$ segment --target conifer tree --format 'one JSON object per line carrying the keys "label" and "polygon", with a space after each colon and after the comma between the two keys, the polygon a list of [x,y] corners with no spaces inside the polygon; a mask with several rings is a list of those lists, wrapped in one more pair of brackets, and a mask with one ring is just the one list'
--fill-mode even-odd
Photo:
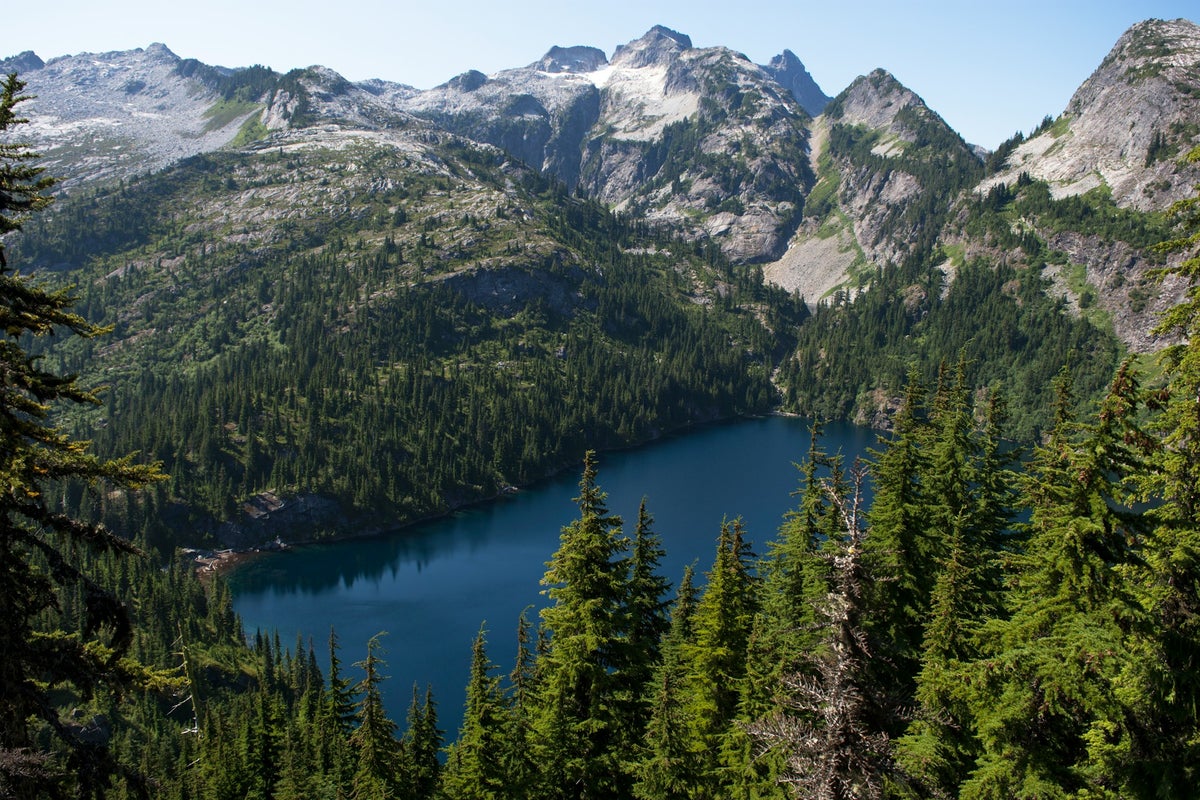
{"label": "conifer tree", "polygon": [[666,595],[670,583],[657,571],[664,551],[643,498],[639,506],[638,517],[629,558],[629,575],[624,603],[625,625],[620,664],[615,665],[621,675],[619,691],[621,708],[620,721],[622,743],[617,746],[630,753],[640,741],[649,715],[645,692],[660,659],[660,644],[669,626]]}
{"label": "conifer tree", "polygon": [[893,434],[871,470],[876,492],[869,512],[871,536],[864,541],[880,579],[871,584],[869,603],[872,610],[867,623],[885,652],[877,654],[884,659],[876,663],[887,665],[877,678],[881,684],[889,684],[888,692],[912,692],[912,676],[916,675],[923,624],[929,608],[929,600],[942,551],[929,526],[928,444],[929,424],[923,415],[924,393],[915,367],[910,373],[904,402],[894,421]]}
{"label": "conifer tree", "polygon": [[381,649],[380,638],[382,634],[377,634],[370,639],[367,646],[367,657],[354,665],[364,671],[364,676],[357,686],[357,693],[360,697],[356,710],[356,727],[350,736],[349,743],[357,763],[352,780],[352,797],[356,800],[381,800],[395,796],[401,792],[400,749],[395,734],[397,726],[387,715],[383,703],[381,684],[385,678],[380,671],[385,665],[379,653]]}
{"label": "conifer tree", "polygon": [[557,798],[605,797],[626,791],[615,745],[619,731],[614,705],[618,676],[611,670],[618,662],[624,627],[624,604],[627,579],[626,540],[620,534],[621,519],[608,513],[605,493],[598,487],[595,453],[586,453],[577,502],[581,517],[563,528],[559,545],[542,580],[552,604],[541,612],[542,624],[549,637],[547,649],[539,658],[538,700],[534,736],[534,749],[540,773],[542,796]]}
{"label": "conifer tree", "polygon": [[[1155,332],[1161,335],[1179,334],[1184,341],[1161,353],[1168,390],[1156,400],[1163,407],[1151,430],[1162,439],[1140,488],[1142,498],[1151,502],[1139,596],[1147,617],[1132,646],[1130,666],[1120,683],[1121,696],[1132,710],[1127,733],[1107,755],[1113,773],[1130,797],[1152,798],[1191,796],[1200,782],[1200,520],[1200,280],[1200,195],[1178,202],[1171,210],[1179,225],[1179,234],[1159,247],[1165,253],[1181,253],[1178,266],[1163,271],[1160,276],[1177,275],[1190,285],[1185,300],[1165,314]],[[1189,161],[1200,162],[1200,147],[1188,154]]]}
{"label": "conifer tree", "polygon": [[500,756],[505,777],[504,785],[505,797],[524,798],[532,794],[538,767],[531,753],[536,698],[537,694],[536,655],[534,651],[532,627],[524,609],[519,617],[517,635],[517,652],[513,669],[510,674],[507,707],[500,742]]}
{"label": "conifer tree", "polygon": [[[130,621],[121,600],[82,570],[76,551],[133,555],[137,548],[102,525],[85,522],[52,509],[49,500],[59,482],[78,481],[95,489],[132,491],[161,476],[155,468],[137,465],[130,457],[105,461],[89,453],[87,442],[74,440],[47,421],[56,403],[98,404],[98,395],[79,386],[73,376],[61,376],[42,369],[23,349],[23,338],[49,336],[60,330],[88,339],[106,332],[71,311],[74,299],[67,291],[48,291],[10,269],[0,243],[0,475],[0,683],[0,793],[11,797],[48,796],[70,791],[86,796],[103,791],[115,774],[130,772],[115,762],[107,748],[84,740],[79,728],[61,718],[52,696],[56,692],[75,692],[84,700],[105,687],[126,687],[151,677],[124,658],[133,639]],[[52,182],[35,163],[38,155],[12,136],[12,128],[28,121],[17,116],[16,107],[25,100],[24,84],[12,73],[0,82],[0,236],[19,229],[29,214],[47,207]],[[35,631],[36,618],[59,607],[59,597],[73,593],[82,598],[80,634]],[[62,755],[55,760],[47,746]]]}
{"label": "conifer tree", "polygon": [[868,536],[860,518],[864,472],[856,466],[848,494],[829,494],[844,528],[836,546],[826,553],[831,562],[831,590],[817,610],[821,637],[820,646],[812,651],[807,669],[786,676],[782,689],[786,699],[784,707],[752,725],[751,732],[763,748],[779,751],[787,766],[780,779],[789,785],[797,797],[819,800],[882,799],[889,777],[895,773],[887,730],[895,710],[874,684],[871,662],[875,657],[864,625],[867,608],[865,598],[872,578],[864,542]]}
{"label": "conifer tree", "polygon": [[688,746],[698,763],[695,794],[700,797],[716,797],[725,793],[734,780],[728,739],[738,714],[744,683],[749,639],[758,605],[757,579],[752,570],[752,555],[739,519],[722,523],[715,559],[704,590],[690,619],[693,636],[682,648],[686,671],[684,682],[684,708],[688,723]]}
{"label": "conifer tree", "polygon": [[1126,712],[1113,688],[1127,655],[1127,632],[1138,624],[1139,613],[1124,576],[1138,558],[1138,518],[1128,509],[1133,497],[1130,481],[1140,470],[1147,440],[1135,425],[1141,393],[1131,367],[1125,363],[1118,372],[1095,423],[1085,426],[1074,424],[1066,410],[1073,405],[1065,379],[1059,382],[1056,425],[1045,444],[1038,448],[1023,483],[1030,516],[1028,546],[1018,559],[1007,601],[1008,618],[990,622],[972,685],[981,692],[973,703],[982,754],[961,795],[967,798],[1033,798],[1102,791],[1107,783],[1103,755],[1091,746],[1102,741]]}
{"label": "conifer tree", "polygon": [[501,739],[504,733],[505,712],[499,678],[491,674],[495,666],[487,657],[485,631],[482,626],[474,641],[463,718],[456,741],[449,747],[440,792],[452,800],[488,800],[504,796],[506,782]]}
{"label": "conifer tree", "polygon": [[436,709],[431,687],[427,686],[422,700],[414,683],[405,733],[401,741],[403,783],[407,786],[408,796],[416,800],[432,800],[437,790],[441,767],[438,754],[442,747],[442,732],[438,727]]}

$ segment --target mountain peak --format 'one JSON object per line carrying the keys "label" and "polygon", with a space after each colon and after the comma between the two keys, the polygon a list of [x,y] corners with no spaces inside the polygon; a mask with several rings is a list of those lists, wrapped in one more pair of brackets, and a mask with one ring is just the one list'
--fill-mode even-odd
{"label": "mountain peak", "polygon": [[613,56],[612,63],[632,67],[642,67],[665,63],[674,59],[680,53],[693,47],[690,37],[660,25],[656,25],[638,39],[626,45],[618,46]]}
{"label": "mountain peak", "polygon": [[0,60],[0,74],[23,73],[35,71],[44,67],[46,63],[32,51],[24,51],[14,56]]}
{"label": "mountain peak", "polygon": [[584,73],[596,71],[609,63],[604,52],[598,48],[585,46],[560,47],[555,45],[538,61],[530,66],[540,71],[554,73]]}
{"label": "mountain peak", "polygon": [[891,73],[878,67],[868,75],[856,78],[838,97],[831,101],[824,113],[831,118],[851,124],[860,124],[879,129],[891,128],[898,112],[905,108],[916,105],[924,107],[923,101],[914,93],[901,84]]}
{"label": "mountain peak", "polygon": [[789,91],[800,105],[813,117],[820,115],[831,100],[820,88],[799,59],[792,51],[785,49],[781,54],[776,56],[762,68],[782,86]]}
{"label": "mountain peak", "polygon": [[1118,205],[1157,211],[1192,193],[1200,168],[1179,163],[1180,156],[1194,147],[1195,122],[1200,116],[1200,26],[1183,19],[1168,21],[1153,19],[1131,25],[1093,73],[1072,96],[1058,124],[1021,144],[1008,158],[1008,169],[995,180],[1013,180],[1022,170],[1049,182],[1056,196],[1080,194],[1105,184]]}

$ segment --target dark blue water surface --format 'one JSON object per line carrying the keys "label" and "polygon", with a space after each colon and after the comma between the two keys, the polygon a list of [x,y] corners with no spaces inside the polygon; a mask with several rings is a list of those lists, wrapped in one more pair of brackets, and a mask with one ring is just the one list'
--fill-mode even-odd
{"label": "dark blue water surface", "polygon": [[[562,527],[577,517],[578,470],[498,500],[384,536],[305,547],[264,557],[239,569],[230,578],[235,607],[248,631],[278,631],[284,645],[291,647],[298,633],[316,644],[321,665],[326,665],[326,641],[332,625],[337,631],[344,664],[363,659],[368,638],[384,630],[385,692],[390,715],[402,725],[414,683],[432,686],[441,724],[453,736],[461,716],[472,641],[483,623],[488,630],[488,655],[506,675],[515,656],[518,616],[528,606],[531,623],[544,602],[539,582],[558,544]],[[773,539],[785,513],[795,507],[799,475],[795,464],[803,460],[809,447],[809,420],[785,417],[769,417],[704,427],[642,448],[599,455],[598,484],[608,495],[608,509],[625,520],[625,532],[632,534],[643,495],[666,550],[661,572],[675,585],[689,562],[697,565],[697,581],[711,565],[722,520],[741,518],[757,553]],[[828,425],[823,436],[824,449],[854,458],[875,442],[871,431],[844,425]]]}

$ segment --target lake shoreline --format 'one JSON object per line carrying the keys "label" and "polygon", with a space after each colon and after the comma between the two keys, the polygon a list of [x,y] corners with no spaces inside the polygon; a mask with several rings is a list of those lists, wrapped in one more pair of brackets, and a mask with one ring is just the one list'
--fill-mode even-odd
{"label": "lake shoreline", "polygon": [[[540,485],[559,478],[572,467],[565,466],[524,485],[510,485],[491,495],[453,504],[446,510],[388,526],[366,524],[365,529],[356,526],[356,520],[343,514],[344,523],[338,532],[284,541],[281,536],[258,544],[224,548],[216,551],[188,548],[182,551],[195,557],[190,560],[202,580],[215,575],[225,578],[243,566],[263,557],[309,546],[376,538],[398,534],[424,524],[446,519],[459,512],[490,505],[504,498],[535,489]],[[764,414],[749,414],[691,423],[642,442],[598,451],[600,455],[626,453],[660,444],[674,438],[685,437],[701,430],[755,420],[777,417],[795,419],[806,416],[776,409]],[[302,495],[292,499],[303,501],[320,497],[316,495]],[[367,521],[368,517],[357,520]]]}

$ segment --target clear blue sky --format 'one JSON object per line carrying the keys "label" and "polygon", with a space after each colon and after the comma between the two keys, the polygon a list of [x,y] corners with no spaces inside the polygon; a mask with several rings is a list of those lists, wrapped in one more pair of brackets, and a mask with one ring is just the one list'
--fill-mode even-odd
{"label": "clear blue sky", "polygon": [[856,77],[882,66],[918,94],[969,141],[992,149],[1016,130],[1030,131],[1046,114],[1057,115],[1130,24],[1149,17],[1200,19],[1197,0],[1084,1],[1076,0],[1021,0],[904,2],[871,0],[849,3],[801,0],[612,0],[592,3],[569,0],[455,0],[415,3],[408,0],[213,0],[209,2],[165,3],[160,0],[57,0],[53,2],[21,2],[6,10],[0,38],[0,58],[30,49],[46,60],[60,55],[130,49],[161,41],[181,56],[232,68],[260,63],[281,71],[322,63],[352,80],[378,77],[426,89],[470,68],[489,73],[534,62],[552,45],[592,44],[611,56],[613,49],[660,23],[690,36],[696,46],[727,46],[762,64],[786,48],[796,53],[828,95],[836,95]]}

